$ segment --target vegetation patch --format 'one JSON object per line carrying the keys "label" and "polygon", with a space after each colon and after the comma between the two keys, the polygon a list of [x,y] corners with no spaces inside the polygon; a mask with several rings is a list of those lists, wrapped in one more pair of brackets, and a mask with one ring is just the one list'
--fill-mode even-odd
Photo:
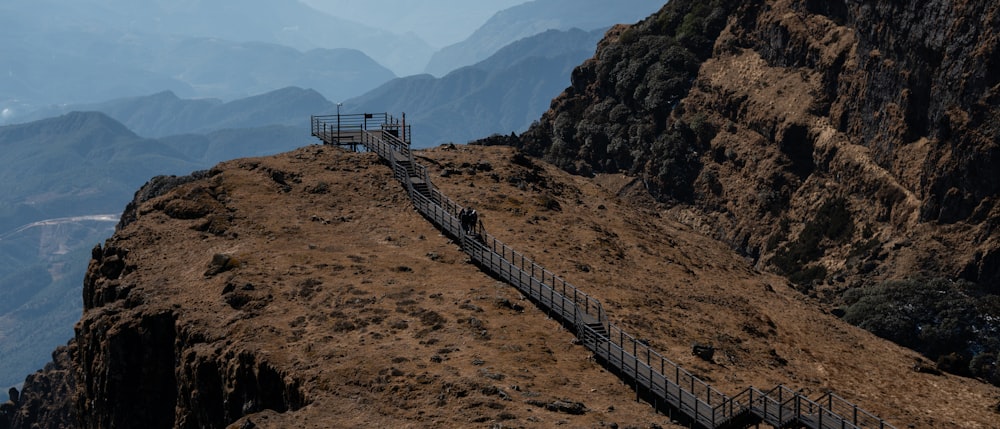
{"label": "vegetation patch", "polygon": [[1000,386],[997,356],[1000,351],[1000,296],[980,294],[973,283],[937,278],[929,279],[918,278],[886,282],[876,286],[852,289],[845,293],[844,319],[879,336],[915,350],[936,361],[939,369],[961,375],[978,377]]}

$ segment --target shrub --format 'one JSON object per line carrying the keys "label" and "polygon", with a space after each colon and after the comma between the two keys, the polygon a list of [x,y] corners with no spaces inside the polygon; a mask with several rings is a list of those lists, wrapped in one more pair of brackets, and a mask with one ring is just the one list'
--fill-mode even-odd
{"label": "shrub", "polygon": [[996,355],[1000,339],[999,315],[990,303],[995,300],[994,296],[975,298],[969,295],[976,290],[976,285],[963,281],[953,281],[941,278],[919,279],[892,281],[875,286],[851,290],[842,295],[846,305],[844,319],[877,335],[913,349],[936,361],[941,369],[954,373],[981,377],[995,384],[1000,383]]}
{"label": "shrub", "polygon": [[790,281],[800,286],[799,290],[803,292],[809,292],[812,288],[812,282],[815,280],[820,280],[825,278],[827,274],[827,270],[824,266],[816,264],[807,266],[798,271],[793,273],[788,277]]}

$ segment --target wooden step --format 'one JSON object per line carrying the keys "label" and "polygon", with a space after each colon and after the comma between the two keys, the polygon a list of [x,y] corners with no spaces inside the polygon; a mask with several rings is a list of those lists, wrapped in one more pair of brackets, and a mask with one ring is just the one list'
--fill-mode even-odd
{"label": "wooden step", "polygon": [[594,333],[604,338],[608,338],[608,331],[603,323],[598,322],[596,323],[590,323],[584,324],[589,328],[594,331]]}

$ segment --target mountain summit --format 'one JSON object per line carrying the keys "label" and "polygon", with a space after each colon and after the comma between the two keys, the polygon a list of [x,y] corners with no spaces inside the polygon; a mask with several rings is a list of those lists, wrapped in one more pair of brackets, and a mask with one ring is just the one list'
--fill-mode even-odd
{"label": "mountain summit", "polygon": [[[55,363],[29,379],[17,401],[13,427],[79,422],[79,426],[222,427],[230,425],[264,427],[386,426],[408,424],[459,427],[500,422],[530,426],[608,424],[677,427],[599,365],[573,335],[517,291],[480,271],[457,246],[414,211],[408,196],[374,154],[312,146],[277,156],[234,160],[189,178],[157,178],[139,191],[113,237],[94,249],[82,296],[85,308],[73,342],[55,353]],[[779,277],[757,272],[724,246],[650,208],[644,191],[631,180],[611,175],[590,179],[573,176],[508,148],[440,147],[415,154],[444,194],[477,209],[485,225],[519,250],[604,302],[610,319],[726,393],[783,383],[811,397],[831,389],[895,424],[934,427],[988,425],[999,389],[962,377],[913,372],[921,357],[821,312]],[[716,356],[706,361],[691,354],[691,343],[714,344]],[[938,396],[910,395],[933,383]],[[939,395],[962,395],[961,403],[942,403]]]}

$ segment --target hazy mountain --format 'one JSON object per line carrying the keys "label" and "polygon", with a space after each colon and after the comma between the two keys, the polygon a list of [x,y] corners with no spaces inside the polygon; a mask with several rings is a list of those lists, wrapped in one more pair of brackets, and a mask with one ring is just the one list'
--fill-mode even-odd
{"label": "hazy mountain", "polygon": [[308,115],[302,125],[285,125],[277,124],[251,128],[224,129],[204,134],[190,134],[170,136],[159,139],[162,143],[205,166],[233,158],[269,155],[294,149],[318,142],[311,135],[308,126]]}
{"label": "hazy mountain", "polygon": [[345,108],[351,111],[373,111],[406,112],[408,121],[413,125],[414,145],[422,148],[445,142],[464,143],[472,139],[496,133],[522,132],[548,108],[553,94],[565,88],[574,67],[593,54],[596,44],[603,34],[603,29],[587,32],[577,29],[567,31],[552,30],[519,41],[502,49],[491,57],[473,66],[461,68],[441,78],[425,75],[396,79],[362,96],[346,101]]}
{"label": "hazy mountain", "polygon": [[597,0],[535,0],[498,12],[464,41],[448,46],[433,54],[424,72],[440,77],[453,70],[486,59],[501,48],[517,40],[551,29],[567,30],[571,28],[579,28],[587,30],[606,27],[620,23],[632,23],[647,16],[664,5],[665,0],[627,0],[612,2]]}
{"label": "hazy mountain", "polygon": [[[0,145],[5,155],[0,162],[0,181],[3,185],[3,204],[26,205],[38,210],[44,217],[62,217],[88,212],[103,212],[108,209],[95,195],[115,195],[122,205],[134,188],[154,174],[176,174],[190,171],[194,165],[178,153],[156,141],[142,138],[104,114],[75,112],[60,117],[0,128]],[[15,226],[0,220],[0,231]]]}
{"label": "hazy mountain", "polygon": [[[90,248],[109,234],[114,221],[137,187],[156,174],[181,174],[196,169],[197,165],[167,145],[137,136],[119,123],[101,113],[71,113],[66,115],[22,125],[0,127],[0,149],[5,154],[0,160],[0,298],[0,361],[4,362],[0,376],[0,387],[21,382],[26,373],[40,368],[48,358],[51,348],[66,341],[72,334],[71,327],[79,315],[81,278]],[[112,214],[109,218],[93,216]]]}
{"label": "hazy mountain", "polygon": [[71,105],[63,108],[55,107],[34,113],[39,118],[54,116],[71,111],[99,111],[115,119],[139,135],[156,138],[184,134],[201,134],[226,129],[254,128],[263,126],[282,125],[294,126],[307,131],[309,115],[333,109],[334,105],[315,90],[288,87],[267,93],[227,102],[216,99],[182,99],[170,91],[144,96],[122,98],[94,104]]}
{"label": "hazy mountain", "polygon": [[[150,118],[184,117],[182,112],[203,109],[208,121],[213,117],[230,124],[251,124],[259,121],[259,127],[218,130],[207,133],[172,136],[156,140],[141,137],[102,112],[75,112],[26,124],[0,127],[0,149],[5,154],[0,163],[0,315],[0,387],[21,382],[26,374],[40,368],[49,358],[51,348],[64,343],[72,334],[72,327],[80,313],[80,284],[91,247],[105,239],[136,189],[155,175],[178,175],[205,168],[226,159],[272,154],[312,144],[307,125],[308,114],[297,119],[304,124],[284,125],[276,122],[292,122],[297,113],[278,115],[277,111],[302,102],[300,109],[321,108],[321,104],[309,104],[309,100],[327,102],[312,91],[290,88],[261,96],[229,103],[178,100],[172,93],[110,103],[119,115],[134,107],[133,121],[159,127]],[[264,115],[273,115],[275,123],[263,120]]]}
{"label": "hazy mountain", "polygon": [[[146,12],[113,19],[101,15],[101,7],[84,7],[82,3],[63,9],[53,6],[50,15],[40,12],[46,4],[4,2],[0,7],[0,86],[0,123],[19,121],[18,116],[46,105],[76,104],[171,90],[180,97],[240,98],[289,86],[315,89],[330,99],[340,100],[361,94],[395,77],[394,73],[357,49],[295,48],[280,44],[275,36],[260,28],[236,26],[230,31],[207,32],[194,23],[187,34],[167,24],[181,17],[164,12],[163,25],[138,25],[122,28],[120,21],[130,19],[141,23],[147,16],[156,16],[153,8]],[[223,13],[198,2],[184,2],[175,7],[180,14],[181,6],[191,3],[185,11],[205,11],[197,16],[215,16]],[[327,25],[314,26],[347,31],[335,20],[314,10],[304,22],[310,22],[325,16]],[[315,39],[362,47],[363,43],[323,33]],[[242,26],[261,20],[242,17],[238,20],[217,16],[219,22],[244,21]],[[374,44],[398,47],[412,42],[388,39]],[[235,40],[223,36],[251,38],[252,34],[264,34],[255,40]],[[356,28],[358,34],[377,35],[377,30]],[[135,8],[123,7],[116,14],[124,14]]]}
{"label": "hazy mountain", "polygon": [[62,32],[81,32],[85,34],[103,31],[127,35],[150,34],[223,39],[240,42],[258,41],[285,45],[304,51],[319,48],[349,48],[362,50],[401,74],[417,72],[432,50],[426,43],[412,35],[401,35],[326,14],[296,0],[251,0],[238,2],[203,0],[169,1],[163,0],[136,2],[125,0],[81,0],[68,3],[57,0],[40,0],[33,2],[6,2],[0,9],[16,26],[8,28],[13,35],[28,31],[35,34],[50,34]]}
{"label": "hazy mountain", "polygon": [[[42,46],[18,48],[3,58],[19,58],[17,62],[8,67],[8,79],[0,80],[0,105],[15,111],[6,118],[15,121],[17,112],[42,104],[69,104],[168,91],[185,98],[198,97],[241,98],[289,86],[312,88],[332,99],[345,99],[375,87],[396,76],[359,51],[344,49],[316,49],[304,53],[285,46],[255,42],[238,43],[217,39],[147,39],[133,46],[112,46],[116,53],[113,60],[83,51],[47,56]],[[74,64],[71,70],[64,64]]]}
{"label": "hazy mountain", "polygon": [[[391,22],[392,31],[402,33],[413,33],[436,48],[449,45],[467,37],[499,10],[523,3],[527,0],[429,0],[419,1],[379,0],[368,0],[361,2],[354,0],[303,0],[304,3],[335,16],[382,28],[387,22]],[[386,20],[386,10],[392,10],[392,20]]]}

